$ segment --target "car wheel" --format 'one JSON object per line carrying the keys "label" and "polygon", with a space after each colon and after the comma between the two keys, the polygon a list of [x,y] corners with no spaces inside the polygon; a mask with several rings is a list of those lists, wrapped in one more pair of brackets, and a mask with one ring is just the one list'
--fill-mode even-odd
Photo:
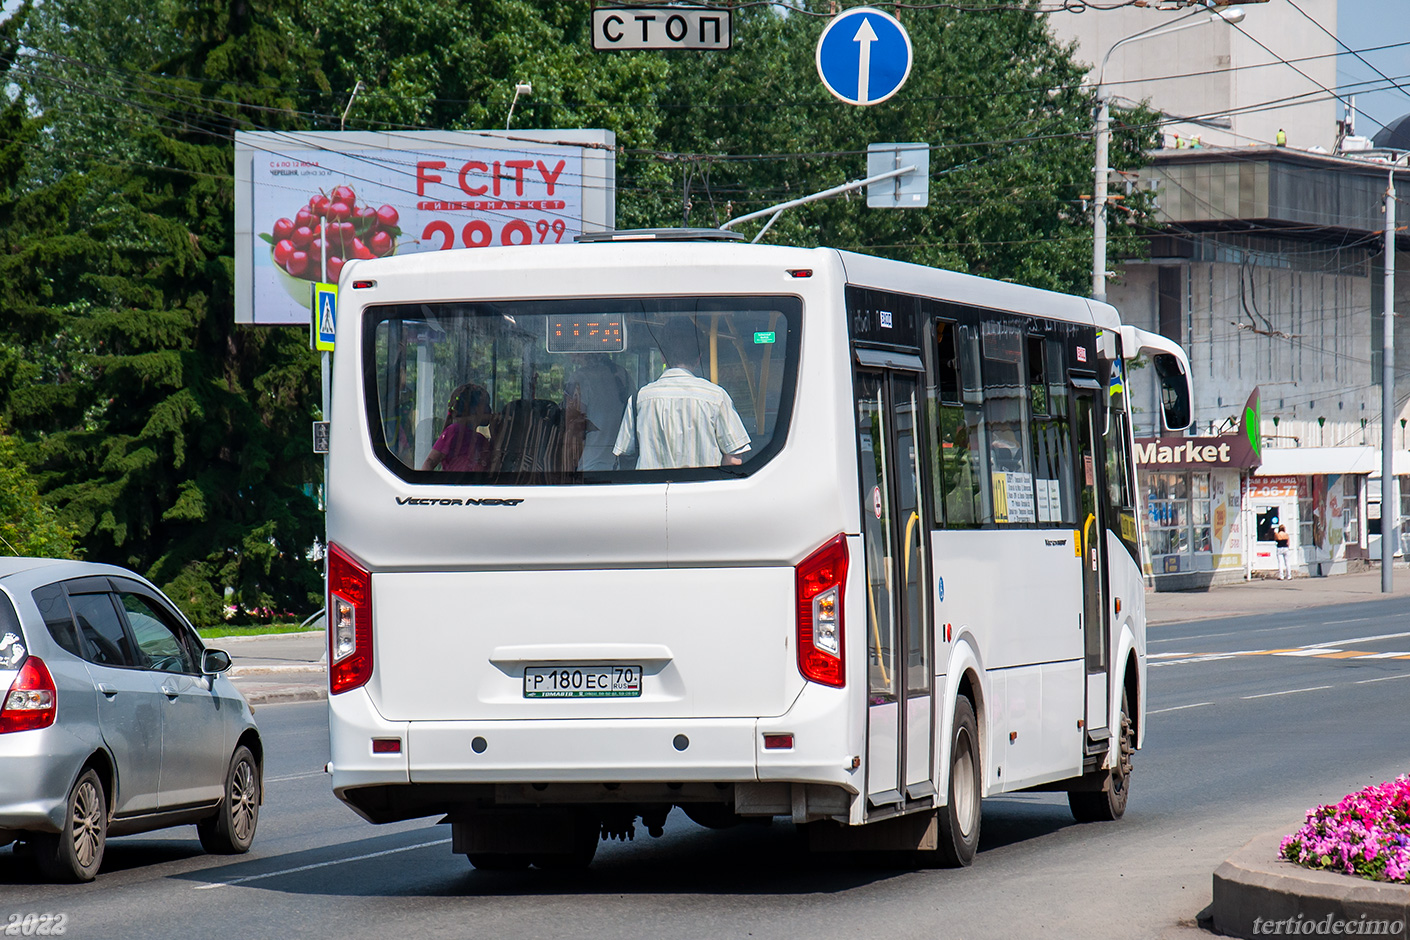
{"label": "car wheel", "polygon": [[939,811],[938,853],[943,863],[951,867],[970,866],[976,854],[980,834],[982,785],[977,723],[972,704],[967,697],[961,696],[956,701],[951,737],[948,797],[946,807]]}
{"label": "car wheel", "polygon": [[88,769],[79,778],[68,795],[65,823],[59,834],[36,834],[30,841],[41,872],[50,880],[70,882],[88,882],[94,879],[103,861],[107,830],[107,801],[102,781],[94,770]]}
{"label": "car wheel", "polygon": [[224,797],[215,815],[199,822],[197,828],[203,849],[212,854],[242,854],[248,851],[253,841],[258,820],[260,797],[260,773],[258,764],[250,750],[242,744],[233,754],[226,777]]}
{"label": "car wheel", "polygon": [[1123,690],[1121,701],[1120,726],[1116,766],[1109,769],[1105,787],[1100,791],[1083,791],[1069,792],[1069,805],[1075,819],[1080,822],[1114,821],[1123,817],[1128,802],[1130,781],[1133,765],[1132,760],[1135,748],[1135,730],[1130,715],[1128,694]]}

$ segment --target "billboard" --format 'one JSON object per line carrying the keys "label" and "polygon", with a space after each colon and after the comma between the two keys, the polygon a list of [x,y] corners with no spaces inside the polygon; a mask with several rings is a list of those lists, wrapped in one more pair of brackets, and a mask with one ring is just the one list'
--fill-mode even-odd
{"label": "billboard", "polygon": [[236,212],[236,323],[308,326],[312,283],[335,280],[346,260],[490,246],[571,243],[576,234],[613,228],[615,217],[615,134],[602,130],[329,132],[237,132],[235,146]]}

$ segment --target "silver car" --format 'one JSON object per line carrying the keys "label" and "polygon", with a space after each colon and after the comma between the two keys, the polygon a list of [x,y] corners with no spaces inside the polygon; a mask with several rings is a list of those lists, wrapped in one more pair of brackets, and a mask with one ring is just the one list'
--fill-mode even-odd
{"label": "silver car", "polygon": [[16,841],[16,851],[31,852],[47,877],[71,881],[92,881],[101,865],[107,837],[194,823],[206,851],[228,854],[247,852],[254,837],[262,791],[262,745],[251,709],[225,673],[232,663],[225,651],[206,649],[188,622],[162,593],[138,575],[114,566],[39,558],[0,558],[0,787],[0,846]]}

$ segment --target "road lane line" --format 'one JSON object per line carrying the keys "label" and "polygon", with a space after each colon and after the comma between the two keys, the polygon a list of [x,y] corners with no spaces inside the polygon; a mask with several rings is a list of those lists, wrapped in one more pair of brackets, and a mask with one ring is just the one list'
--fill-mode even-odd
{"label": "road lane line", "polygon": [[292,780],[316,777],[325,776],[325,772],[320,770],[264,778],[266,783],[275,782],[283,782]]}
{"label": "road lane line", "polygon": [[1370,617],[1364,617],[1360,618],[1356,618],[1345,620],[1325,622],[1323,625],[1338,625],[1359,622],[1363,622],[1373,619]]}
{"label": "road lane line", "polygon": [[1204,702],[1192,704],[1152,710],[1148,710],[1146,714],[1150,715],[1208,706],[1215,704],[1211,702]]}
{"label": "road lane line", "polygon": [[1372,642],[1383,640],[1410,637],[1410,632],[1402,632],[1400,633],[1394,633],[1348,638],[1343,639],[1338,637],[1337,641],[1348,645]]}
{"label": "road lane line", "polygon": [[1399,674],[1397,675],[1387,676],[1364,680],[1358,680],[1353,684],[1366,684],[1397,679],[1410,678],[1410,674]]}
{"label": "road lane line", "polygon": [[1198,655],[1196,653],[1190,652],[1176,652],[1174,653],[1156,653],[1148,654],[1148,659],[1163,659],[1187,657]]}
{"label": "road lane line", "polygon": [[1350,651],[1342,651],[1334,653],[1322,654],[1317,658],[1339,659],[1362,658],[1370,653],[1369,651],[1348,650]]}
{"label": "road lane line", "polygon": [[1199,662],[1206,662],[1222,660],[1234,658],[1235,654],[1209,654],[1191,658],[1171,660],[1165,660],[1149,663],[1150,668],[1172,665]]}
{"label": "road lane line", "polygon": [[1277,652],[1275,652],[1270,655],[1290,657],[1303,657],[1322,656],[1342,652],[1342,650],[1337,648],[1316,647]]}
{"label": "road lane line", "polygon": [[1331,689],[1331,685],[1322,686],[1280,691],[1271,693],[1265,693],[1240,697],[1244,700],[1249,700],[1282,695],[1311,691]]}
{"label": "road lane line", "polygon": [[1358,657],[1358,659],[1384,659],[1410,657],[1410,653],[1403,651],[1392,651],[1370,654]]}
{"label": "road lane line", "polygon": [[195,890],[201,890],[218,888],[295,873],[346,863],[370,859],[422,848],[451,843],[449,838],[391,849],[345,858],[310,864],[282,870],[236,878],[224,882],[210,883],[195,886]]}

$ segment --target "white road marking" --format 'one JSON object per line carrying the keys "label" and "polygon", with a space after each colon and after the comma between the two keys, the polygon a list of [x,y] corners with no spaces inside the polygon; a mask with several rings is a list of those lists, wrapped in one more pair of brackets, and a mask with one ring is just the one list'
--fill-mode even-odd
{"label": "white road marking", "polygon": [[1377,653],[1354,657],[1359,660],[1372,659],[1384,659],[1400,657],[1410,657],[1410,651],[1392,651],[1390,652]]}
{"label": "white road marking", "polygon": [[1208,706],[1215,704],[1211,702],[1197,703],[1160,709],[1148,710],[1146,714],[1150,715]]}
{"label": "white road marking", "polygon": [[1410,632],[1403,632],[1399,633],[1395,633],[1349,638],[1336,640],[1342,642],[1346,647],[1350,647],[1355,644],[1390,639],[1394,639],[1410,637]]}
{"label": "white road marking", "polygon": [[1410,678],[1410,674],[1400,674],[1364,680],[1358,680],[1353,684],[1366,684],[1397,679]]}
{"label": "white road marking", "polygon": [[336,865],[379,857],[432,846],[448,844],[450,839],[439,840],[338,859],[281,870],[237,878],[224,882],[203,884],[195,886],[195,890],[201,890],[218,888]]}
{"label": "white road marking", "polygon": [[1176,652],[1172,653],[1158,653],[1148,654],[1148,659],[1163,659],[1189,657],[1199,655],[1193,652]]}
{"label": "white road marking", "polygon": [[1337,648],[1313,647],[1273,653],[1270,655],[1289,657],[1308,657],[1342,652],[1342,650]]}
{"label": "white road marking", "polygon": [[1312,691],[1331,689],[1330,684],[1321,686],[1290,690],[1246,696],[1242,696],[1241,699],[1246,700],[1258,699],[1268,697]]}
{"label": "white road marking", "polygon": [[1211,654],[1182,659],[1168,660],[1150,663],[1149,666],[1152,668],[1163,666],[1199,662],[1205,662],[1222,660],[1234,658],[1236,654],[1229,653],[1227,654]]}
{"label": "white road marking", "polygon": [[1363,622],[1373,619],[1369,617],[1363,617],[1361,618],[1356,618],[1345,620],[1326,622],[1323,624],[1324,626],[1337,625],[1359,622]]}

